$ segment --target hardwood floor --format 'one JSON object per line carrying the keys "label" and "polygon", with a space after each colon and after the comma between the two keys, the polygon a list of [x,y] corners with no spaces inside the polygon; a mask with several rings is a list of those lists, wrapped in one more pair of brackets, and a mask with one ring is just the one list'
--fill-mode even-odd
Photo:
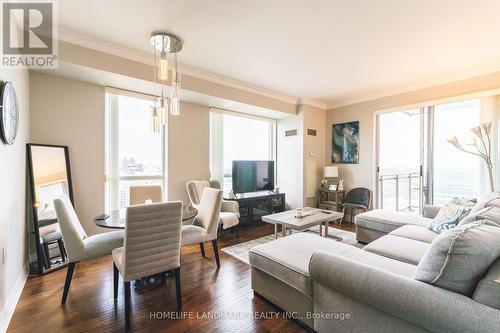
{"label": "hardwood floor", "polygon": [[[175,282],[173,276],[169,276],[165,284],[161,284],[161,279],[156,279],[151,283],[132,288],[132,331],[139,332],[308,332],[296,322],[274,315],[280,310],[268,303],[254,296],[250,284],[250,266],[220,251],[221,267],[217,269],[213,255],[211,242],[205,244],[207,258],[202,258],[198,244],[182,248],[182,266],[181,270],[183,313],[176,313]],[[124,332],[124,295],[121,282],[117,304],[113,299],[113,270],[110,256],[77,263],[66,305],[61,306],[60,302],[67,268],[42,276],[30,276],[25,286],[7,332]],[[241,229],[239,236],[224,230],[219,237],[219,248],[221,248],[274,233],[274,226],[265,224],[254,227]],[[210,319],[205,316],[212,315],[248,315],[257,313],[262,318],[244,319],[233,318],[227,319]],[[351,223],[343,223],[342,230],[353,231],[354,227]],[[176,318],[164,318],[167,314]]]}

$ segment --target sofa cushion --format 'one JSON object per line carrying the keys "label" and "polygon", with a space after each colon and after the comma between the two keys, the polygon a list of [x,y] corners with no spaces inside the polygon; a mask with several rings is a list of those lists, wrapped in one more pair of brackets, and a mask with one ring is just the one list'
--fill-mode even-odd
{"label": "sofa cushion", "polygon": [[417,265],[431,245],[429,243],[407,238],[392,235],[388,234],[372,242],[363,248],[363,250],[407,263],[414,265]]}
{"label": "sofa cushion", "polygon": [[251,265],[284,282],[297,289],[307,295],[312,295],[312,286],[308,268],[310,259],[315,252],[319,250],[323,250],[340,255],[362,251],[361,249],[316,235],[307,233],[296,233],[289,236],[281,238],[265,244],[258,245],[252,248],[249,253],[249,260]]}
{"label": "sofa cushion", "polygon": [[429,229],[437,233],[440,233],[446,230],[452,229],[457,226],[460,221],[468,215],[472,208],[473,207],[467,207],[461,206],[454,204],[447,204],[441,209],[436,217],[432,221],[429,226]]}
{"label": "sofa cushion", "polygon": [[427,243],[431,243],[437,236],[436,233],[423,226],[411,225],[407,225],[399,228],[393,231],[388,235],[391,235],[411,239]]}
{"label": "sofa cushion", "polygon": [[500,257],[492,264],[487,273],[479,282],[475,291],[473,295],[473,299],[480,303],[500,310]]}
{"label": "sofa cushion", "polygon": [[471,296],[475,289],[477,284],[493,262],[497,259],[500,254],[500,228],[497,226],[487,225],[488,221],[478,221],[443,232],[433,241],[418,266],[415,275],[415,279],[433,284],[442,288],[469,296]]}
{"label": "sofa cushion", "polygon": [[378,209],[356,215],[355,220],[356,226],[375,230],[388,233],[404,225],[410,224],[413,225],[428,226],[432,220],[432,219],[422,217],[414,213],[407,213]]}
{"label": "sofa cushion", "polygon": [[367,251],[355,251],[357,252],[346,253],[341,256],[353,262],[361,263],[362,264],[391,273],[395,274],[409,278],[412,278],[416,270],[416,265],[411,264],[398,260],[393,259],[388,257],[379,255],[375,253]]}

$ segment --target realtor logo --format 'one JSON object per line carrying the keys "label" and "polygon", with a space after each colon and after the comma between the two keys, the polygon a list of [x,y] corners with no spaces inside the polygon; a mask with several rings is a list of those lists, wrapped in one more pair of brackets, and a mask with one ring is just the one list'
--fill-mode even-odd
{"label": "realtor logo", "polygon": [[2,52],[1,67],[8,67],[51,68],[57,68],[57,41],[54,37],[55,27],[54,4],[51,2],[3,2],[2,7]]}

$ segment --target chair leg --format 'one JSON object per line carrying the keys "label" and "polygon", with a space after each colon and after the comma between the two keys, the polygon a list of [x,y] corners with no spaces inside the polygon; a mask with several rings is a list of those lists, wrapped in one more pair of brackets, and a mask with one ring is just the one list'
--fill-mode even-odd
{"label": "chair leg", "polygon": [[180,267],[174,270],[175,275],[176,287],[176,294],[177,306],[177,310],[178,312],[182,311],[182,301],[181,284],[180,271]]}
{"label": "chair leg", "polygon": [[49,269],[46,253],[45,246],[44,248],[43,244],[40,244],[40,253],[42,257],[40,261],[43,266],[44,267],[40,267],[40,269]]}
{"label": "chair leg", "polygon": [[64,245],[62,240],[59,240],[57,241],[60,253],[61,258],[63,262],[66,260]]}
{"label": "chair leg", "polygon": [[218,269],[220,266],[220,261],[219,257],[218,246],[217,239],[213,239],[212,242],[214,253],[215,258]]}
{"label": "chair leg", "polygon": [[200,245],[200,250],[203,258],[204,256],[205,258],[205,252],[204,243],[202,242],[198,244]]}
{"label": "chair leg", "polygon": [[131,314],[130,316],[131,301],[131,297],[130,282],[124,282],[125,303],[125,331],[130,331],[130,321]]}
{"label": "chair leg", "polygon": [[73,274],[76,264],[76,262],[70,262],[68,266],[66,278],[62,297],[61,304],[65,304],[67,299],[68,294],[72,279]]}
{"label": "chair leg", "polygon": [[161,281],[163,285],[166,281],[167,272],[162,272],[161,275]]}
{"label": "chair leg", "polygon": [[43,245],[45,260],[47,269],[50,269],[51,267],[51,260],[50,256],[49,247],[47,243],[43,243]]}
{"label": "chair leg", "polygon": [[239,238],[239,235],[237,230],[237,226],[236,225],[231,228],[233,229],[235,234],[236,234],[237,238]]}
{"label": "chair leg", "polygon": [[113,263],[113,284],[114,296],[114,300],[116,301],[118,297],[118,288],[119,272],[114,262]]}
{"label": "chair leg", "polygon": [[342,212],[343,216],[340,220],[339,225],[340,226],[342,225],[342,221],[343,221],[345,217],[345,213],[346,209],[347,208],[343,207]]}

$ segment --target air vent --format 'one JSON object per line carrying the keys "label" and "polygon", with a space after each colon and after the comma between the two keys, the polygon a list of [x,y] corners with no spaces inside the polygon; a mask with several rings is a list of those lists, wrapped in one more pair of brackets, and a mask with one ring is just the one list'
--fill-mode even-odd
{"label": "air vent", "polygon": [[315,129],[307,129],[307,135],[313,136],[317,136],[317,130]]}
{"label": "air vent", "polygon": [[297,129],[288,129],[290,130],[285,130],[285,136],[287,137],[292,136],[296,136],[297,134]]}

